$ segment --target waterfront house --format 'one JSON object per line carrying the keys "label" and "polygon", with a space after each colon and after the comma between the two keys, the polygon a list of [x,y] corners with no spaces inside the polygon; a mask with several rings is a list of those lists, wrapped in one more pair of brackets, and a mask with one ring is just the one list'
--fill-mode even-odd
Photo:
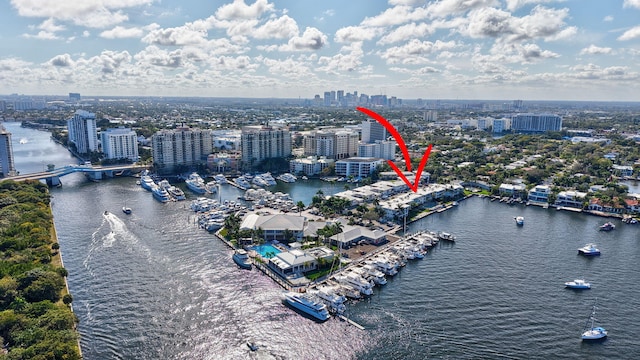
{"label": "waterfront house", "polygon": [[551,192],[550,186],[546,185],[538,185],[529,191],[528,196],[528,200],[534,202],[544,202],[544,203],[548,202],[548,197]]}
{"label": "waterfront house", "polygon": [[504,196],[517,197],[522,194],[526,191],[526,189],[525,185],[521,184],[504,184],[504,183],[499,186],[499,194]]}
{"label": "waterfront house", "polygon": [[633,175],[633,168],[634,167],[630,166],[613,165],[612,168],[612,173],[617,176],[624,177],[629,177]]}
{"label": "waterfront house", "polygon": [[640,213],[640,200],[628,198],[624,200],[625,204],[626,211],[629,213]]}
{"label": "waterfront house", "polygon": [[590,210],[608,213],[613,213],[620,214],[624,212],[625,206],[618,204],[618,198],[614,198],[611,203],[606,203],[601,200],[602,199],[594,198],[590,200],[588,208]]}
{"label": "waterfront house", "polygon": [[570,190],[566,191],[562,191],[558,193],[555,203],[556,206],[570,207],[577,208],[583,208],[583,206],[587,193]]}
{"label": "waterfront house", "polygon": [[365,227],[359,226],[344,225],[343,232],[337,234],[330,237],[330,244],[336,246],[341,249],[346,249],[357,244],[361,241],[364,241],[370,244],[379,245],[384,243],[387,241],[385,232],[380,230],[371,230]]}
{"label": "waterfront house", "polygon": [[250,213],[245,217],[240,226],[240,230],[249,230],[262,229],[263,231],[265,241],[277,240],[283,242],[289,242],[290,239],[284,239],[287,232],[297,241],[301,241],[303,237],[303,233],[306,221],[305,217],[297,215],[281,214],[259,215],[255,213]]}
{"label": "waterfront house", "polygon": [[318,262],[316,258],[302,250],[298,249],[285,252],[281,252],[269,259],[268,266],[277,273],[285,278],[294,276],[302,276],[303,273],[317,269]]}

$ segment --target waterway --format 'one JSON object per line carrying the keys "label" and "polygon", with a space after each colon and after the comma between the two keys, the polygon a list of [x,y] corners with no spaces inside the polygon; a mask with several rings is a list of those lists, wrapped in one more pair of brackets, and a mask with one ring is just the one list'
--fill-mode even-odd
{"label": "waterway", "polygon": [[[280,302],[281,288],[257,271],[240,271],[231,261],[231,250],[194,224],[195,217],[188,209],[188,202],[160,203],[128,177],[90,183],[80,173],[62,177],[63,187],[52,189],[54,217],[79,325],[83,353],[86,359],[394,359],[450,358],[455,359],[540,358],[640,358],[638,309],[640,305],[640,273],[636,270],[640,259],[640,228],[614,221],[618,229],[609,233],[597,231],[604,218],[521,205],[512,206],[475,197],[446,212],[438,213],[409,225],[409,232],[425,228],[451,232],[457,236],[456,244],[439,244],[422,260],[412,261],[368,300],[348,306],[347,316],[366,327],[363,331],[334,318],[321,325],[299,315]],[[64,148],[48,142],[48,133],[18,127],[15,123],[4,124],[13,135],[16,168],[23,173],[42,170],[42,161],[62,165],[75,162]],[[597,296],[599,323],[610,331],[608,340],[593,345],[580,342],[580,333]],[[325,194],[343,190],[344,185],[301,181],[294,184],[281,184],[281,189],[290,192],[294,200],[308,203],[321,185]],[[590,259],[579,256],[576,249],[592,241],[602,250],[602,256]],[[594,288],[580,292],[564,289],[563,282],[584,277]],[[222,186],[220,197],[234,200],[240,193],[232,186]],[[261,350],[250,353],[245,342],[256,341]],[[513,216],[525,216],[525,226],[516,227]],[[126,203],[134,212],[125,216],[120,209]],[[20,138],[37,139],[19,145]]]}

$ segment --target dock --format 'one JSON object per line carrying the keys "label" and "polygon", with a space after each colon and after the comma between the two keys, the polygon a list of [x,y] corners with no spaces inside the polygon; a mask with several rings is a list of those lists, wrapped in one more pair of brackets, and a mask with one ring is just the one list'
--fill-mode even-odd
{"label": "dock", "polygon": [[349,324],[354,326],[361,330],[365,330],[365,328],[363,326],[348,318],[343,315],[336,315],[338,318],[349,323]]}

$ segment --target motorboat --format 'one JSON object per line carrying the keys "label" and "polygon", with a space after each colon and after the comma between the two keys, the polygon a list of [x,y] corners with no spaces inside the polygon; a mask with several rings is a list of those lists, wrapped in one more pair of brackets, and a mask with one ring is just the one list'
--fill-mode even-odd
{"label": "motorboat", "polygon": [[565,281],[565,286],[566,288],[575,289],[589,289],[591,288],[591,284],[587,282],[583,279],[575,279],[574,281],[566,282]]}
{"label": "motorboat", "polygon": [[204,181],[200,175],[194,172],[195,173],[190,174],[188,178],[184,181],[189,189],[194,192],[198,194],[203,194],[207,193],[207,189],[206,189]]}
{"label": "motorboat", "polygon": [[590,341],[601,340],[607,337],[608,333],[603,327],[595,326],[595,322],[596,320],[595,316],[596,312],[596,307],[597,299],[593,306],[591,313],[586,323],[582,333],[581,337],[583,341]]}
{"label": "motorboat", "polygon": [[244,269],[251,270],[252,266],[250,259],[246,250],[242,249],[236,249],[232,257],[234,261],[240,268]]}
{"label": "motorboat", "polygon": [[516,216],[518,217],[514,217],[515,221],[518,226],[523,226],[524,224],[524,217],[522,216]]}
{"label": "motorboat", "polygon": [[585,256],[597,256],[601,254],[599,249],[595,246],[597,245],[590,243],[592,244],[587,244],[583,247],[578,249],[578,253]]}
{"label": "motorboat", "polygon": [[339,275],[335,277],[335,280],[344,285],[349,286],[359,291],[363,296],[369,296],[373,294],[373,287],[371,283],[362,277],[354,273],[348,273],[344,275]]}
{"label": "motorboat", "polygon": [[239,178],[235,178],[233,181],[237,186],[243,190],[246,190],[250,188],[251,186],[251,184],[243,177],[237,177]]}
{"label": "motorboat", "polygon": [[157,184],[162,188],[165,189],[173,199],[180,201],[182,200],[186,200],[186,197],[183,191],[179,188],[175,186],[170,184],[168,180],[164,179]]}
{"label": "motorboat", "polygon": [[221,174],[215,174],[213,178],[218,184],[222,185],[227,183],[227,179],[226,179],[225,175]]}
{"label": "motorboat", "polygon": [[141,187],[147,190],[151,191],[153,186],[155,185],[155,183],[151,176],[147,175],[143,175],[140,179],[140,183]]}
{"label": "motorboat", "polygon": [[126,205],[122,207],[122,209],[123,213],[127,214],[131,214],[132,213],[132,209],[129,207],[127,207]]}
{"label": "motorboat", "polygon": [[164,203],[170,201],[171,199],[169,194],[166,190],[159,186],[154,184],[154,185],[151,190],[152,193],[155,199],[159,201]]}
{"label": "motorboat", "polygon": [[455,236],[452,234],[445,232],[439,232],[437,235],[440,240],[450,241],[454,242],[455,240]]}
{"label": "motorboat", "polygon": [[292,183],[297,181],[297,177],[294,175],[290,173],[286,173],[279,175],[276,179],[286,183]]}
{"label": "motorboat", "polygon": [[310,294],[291,292],[286,292],[282,294],[285,302],[294,308],[303,312],[304,313],[309,315],[320,321],[325,321],[329,319],[330,315],[326,305],[321,302],[314,296]]}
{"label": "motorboat", "polygon": [[328,306],[330,311],[340,314],[346,311],[345,300],[346,302],[346,297],[342,295],[337,294],[336,289],[331,286],[325,285],[313,290],[308,291],[314,295],[321,299]]}
{"label": "motorboat", "polygon": [[609,222],[607,222],[599,227],[599,230],[602,231],[610,231],[615,229],[615,225],[613,223]]}

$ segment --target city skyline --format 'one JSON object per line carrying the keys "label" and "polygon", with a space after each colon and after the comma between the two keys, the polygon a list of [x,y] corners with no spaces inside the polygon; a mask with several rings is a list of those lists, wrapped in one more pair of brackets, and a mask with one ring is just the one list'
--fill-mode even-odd
{"label": "city skyline", "polygon": [[503,99],[617,101],[637,101],[640,71],[640,0],[593,1],[533,0],[445,0],[437,1],[391,0],[387,2],[355,1],[351,2],[239,1],[220,3],[180,3],[174,0],[88,0],[75,4],[54,1],[12,0],[0,5],[0,19],[6,24],[1,38],[4,55],[0,55],[0,92],[45,95],[79,92],[88,96],[169,96],[311,98],[328,90],[358,91],[370,95],[382,94],[405,99]]}

